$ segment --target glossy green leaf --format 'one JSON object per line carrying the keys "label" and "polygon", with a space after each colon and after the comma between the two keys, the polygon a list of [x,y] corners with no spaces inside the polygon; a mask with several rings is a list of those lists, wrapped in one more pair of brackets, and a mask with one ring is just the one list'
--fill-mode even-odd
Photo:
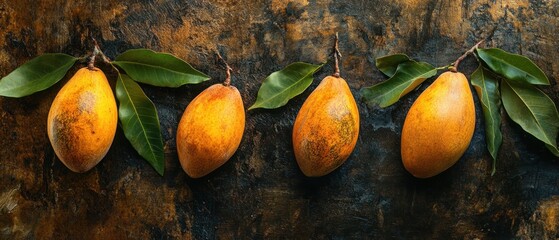
{"label": "glossy green leaf", "polygon": [[68,71],[78,59],[70,55],[58,53],[54,53],[52,54],[45,54],[37,57],[22,65],[0,80],[0,96],[13,97],[23,97],[48,88],[55,84],[65,76]]}
{"label": "glossy green leaf", "polygon": [[506,111],[513,121],[520,125],[523,129],[545,143],[548,148],[557,156],[559,156],[559,151],[557,147],[556,141],[559,128],[559,116],[555,104],[547,95],[533,85],[523,84],[509,80],[501,81],[501,92],[503,105]]}
{"label": "glossy green leaf", "polygon": [[392,55],[387,55],[376,59],[376,67],[382,72],[389,77],[392,77],[395,73],[399,64],[412,60],[406,55],[404,54],[394,54]]}
{"label": "glossy green leaf", "polygon": [[548,79],[541,69],[529,59],[523,56],[506,52],[506,51],[496,48],[489,49],[477,49],[476,52],[480,59],[494,72],[508,79],[524,83],[528,83],[540,85],[548,85],[550,84]]}
{"label": "glossy green leaf", "polygon": [[501,105],[498,79],[494,74],[480,65],[477,69],[471,76],[471,83],[475,88],[482,105],[483,115],[484,113],[486,141],[487,147],[493,159],[492,175],[494,174],[496,169],[496,162],[499,150],[502,143],[502,134],[500,129],[501,123],[500,109]]}
{"label": "glossy green leaf", "polygon": [[208,76],[195,69],[189,64],[182,60],[170,54],[154,52],[154,51],[146,49],[133,49],[125,52],[118,56],[113,63],[123,69],[133,80],[151,85],[163,87],[178,87],[187,84],[196,84],[210,79]]}
{"label": "glossy green leaf", "polygon": [[437,69],[428,63],[422,62],[409,61],[400,64],[392,77],[385,81],[370,87],[364,88],[361,90],[361,94],[368,104],[378,104],[383,108],[391,105],[399,100],[403,96],[411,91],[428,78],[432,77],[437,73]]}
{"label": "glossy green leaf", "polygon": [[317,65],[300,62],[296,62],[289,65],[283,69],[270,74],[264,81],[258,92],[256,101],[249,109],[263,108],[270,109],[277,108],[285,105],[292,98],[300,94],[309,87],[313,80],[313,74],[321,68],[324,64]]}
{"label": "glossy green leaf", "polygon": [[121,121],[123,130],[126,137],[139,154],[151,164],[161,176],[164,172],[164,158],[163,143],[158,115],[155,106],[145,94],[139,85],[128,76],[120,74],[116,86],[116,94],[119,101],[119,117]]}

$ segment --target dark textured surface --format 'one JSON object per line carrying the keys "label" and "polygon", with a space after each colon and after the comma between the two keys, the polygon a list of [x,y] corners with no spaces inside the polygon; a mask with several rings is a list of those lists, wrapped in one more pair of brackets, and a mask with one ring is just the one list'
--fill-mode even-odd
{"label": "dark textured surface", "polygon": [[[214,79],[198,85],[171,89],[142,86],[159,110],[166,152],[166,174],[162,178],[135,152],[119,129],[109,153],[99,165],[85,174],[72,173],[56,159],[46,134],[46,119],[51,102],[68,77],[50,89],[21,99],[0,98],[0,239],[155,239],[307,238],[486,239],[554,239],[559,237],[559,162],[544,146],[503,115],[504,139],[496,176],[490,177],[491,159],[485,145],[483,124],[478,100],[476,131],[468,151],[456,165],[439,176],[425,180],[414,179],[403,169],[399,153],[399,137],[405,114],[419,93],[415,92],[387,109],[369,108],[360,101],[361,131],[355,151],[342,167],[325,177],[314,179],[304,177],[297,167],[291,145],[291,128],[297,112],[306,97],[321,79],[333,71],[330,63],[319,72],[309,90],[280,109],[248,111],[245,134],[239,150],[223,167],[203,179],[189,179],[179,165],[175,145],[176,126],[185,107],[203,89],[223,79],[225,74],[214,62],[213,52],[217,47],[235,70],[232,83],[239,88],[247,107],[254,102],[261,81],[269,74],[296,60],[317,63],[327,61],[334,33],[340,32],[340,49],[343,55],[341,70],[357,99],[359,89],[386,79],[374,67],[374,59],[385,54],[404,52],[415,58],[440,66],[450,63],[481,38],[489,37],[486,47],[498,47],[531,57],[550,78],[553,86],[543,89],[558,104],[559,50],[559,1],[430,0],[399,1],[280,1],[147,1],[16,1],[0,0],[0,75],[4,76],[21,64],[42,53],[58,51],[81,57],[92,48],[89,35],[96,37],[107,55],[112,58],[127,49],[143,47],[176,54]],[[474,69],[475,61],[470,57],[461,66],[468,77]],[[113,84],[115,77],[108,66],[100,64]]]}

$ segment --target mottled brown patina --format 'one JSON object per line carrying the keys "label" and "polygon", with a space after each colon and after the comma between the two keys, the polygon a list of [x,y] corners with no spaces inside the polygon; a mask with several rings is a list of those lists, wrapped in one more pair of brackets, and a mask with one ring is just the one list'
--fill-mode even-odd
{"label": "mottled brown patina", "polygon": [[[315,81],[305,93],[278,110],[256,110],[247,112],[245,133],[238,150],[228,162],[207,176],[196,180],[189,178],[180,166],[175,145],[177,124],[187,104],[204,89],[224,79],[224,71],[215,63],[213,55],[217,47],[235,70],[233,80],[247,107],[255,101],[259,86],[266,76],[298,60],[317,64],[328,60],[334,33],[339,32],[339,48],[343,56],[340,67],[354,96],[359,100],[359,89],[387,79],[374,66],[375,57],[401,52],[438,66],[447,65],[480,40],[488,38],[482,47],[497,47],[530,57],[548,76],[553,85],[541,88],[559,104],[559,1],[434,0],[258,1],[245,2],[225,0],[159,1],[137,0],[110,1],[0,0],[0,75],[4,76],[21,64],[42,53],[60,52],[80,57],[94,49],[89,37],[95,37],[110,59],[130,48],[146,48],[173,53],[212,77],[209,82],[172,89],[141,85],[158,109],[165,146],[166,175],[162,178],[133,150],[119,127],[108,155],[94,169],[82,174],[70,172],[56,157],[47,137],[46,122],[50,104],[70,75],[49,89],[21,99],[0,98],[0,239],[229,239],[236,238],[269,239],[350,238],[365,239],[497,239],[553,239],[559,236],[559,161],[546,148],[502,113],[504,138],[495,176],[490,176],[492,158],[486,149],[481,108],[476,97],[476,128],[469,148],[459,162],[438,176],[425,180],[417,180],[404,169],[400,155],[400,134],[406,113],[419,93],[414,91],[389,108],[369,107],[357,100],[361,118],[359,140],[347,162],[329,175],[319,178],[306,178],[296,164],[291,139],[292,127],[298,110],[319,81],[333,72],[330,62],[315,75]],[[459,66],[468,77],[477,66],[470,56]],[[110,84],[114,86],[116,75],[110,67],[101,63],[97,66],[106,73]]]}

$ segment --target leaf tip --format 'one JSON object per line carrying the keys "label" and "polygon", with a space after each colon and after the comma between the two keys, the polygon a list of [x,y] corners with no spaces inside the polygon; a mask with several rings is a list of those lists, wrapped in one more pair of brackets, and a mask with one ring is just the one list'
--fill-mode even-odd
{"label": "leaf tip", "polygon": [[259,108],[260,108],[264,107],[257,101],[253,103],[247,110],[248,111]]}
{"label": "leaf tip", "polygon": [[156,167],[154,165],[154,168],[156,171],[160,176],[164,176],[164,165],[163,165]]}

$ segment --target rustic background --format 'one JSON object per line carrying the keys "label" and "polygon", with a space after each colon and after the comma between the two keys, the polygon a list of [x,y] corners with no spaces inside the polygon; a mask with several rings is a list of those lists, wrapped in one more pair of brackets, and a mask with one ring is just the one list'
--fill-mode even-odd
{"label": "rustic background", "polygon": [[[97,38],[106,54],[112,58],[130,48],[146,48],[173,53],[212,77],[210,81],[197,85],[171,89],[143,86],[147,94],[154,102],[160,115],[166,152],[166,174],[162,178],[135,152],[119,129],[109,153],[97,167],[83,175],[70,172],[55,156],[46,135],[46,120],[51,101],[72,73],[52,88],[21,99],[0,98],[0,239],[129,239],[334,238],[385,238],[408,239],[452,238],[461,239],[554,239],[559,237],[559,161],[541,144],[503,114],[504,141],[496,175],[490,177],[491,159],[485,145],[483,124],[478,105],[476,132],[468,151],[456,165],[439,176],[425,180],[415,179],[404,170],[399,156],[399,137],[405,114],[419,93],[413,93],[389,108],[368,107],[358,100],[362,119],[359,141],[351,157],[340,169],[325,177],[314,179],[304,177],[297,167],[291,147],[292,125],[297,112],[306,97],[322,78],[333,71],[330,63],[318,73],[310,89],[280,109],[248,111],[245,134],[239,149],[229,162],[207,177],[196,180],[188,178],[179,166],[174,137],[178,121],[187,104],[206,87],[224,79],[224,71],[215,64],[214,50],[219,49],[234,69],[233,84],[239,88],[247,107],[254,102],[261,82],[267,75],[295,61],[318,63],[328,60],[334,32],[340,33],[340,49],[343,55],[341,69],[357,100],[361,88],[386,79],[374,66],[374,59],[382,55],[401,52],[439,66],[450,63],[480,39],[488,38],[485,47],[497,47],[527,56],[534,60],[550,78],[552,85],[543,89],[559,104],[559,2],[519,0],[413,0],[281,1],[138,0],[110,1],[0,0],[0,76],[4,76],[23,63],[42,53],[61,52],[81,57],[92,50],[91,36]],[[471,56],[461,66],[468,77],[477,65]],[[100,65],[114,84],[115,75],[107,65]]]}

